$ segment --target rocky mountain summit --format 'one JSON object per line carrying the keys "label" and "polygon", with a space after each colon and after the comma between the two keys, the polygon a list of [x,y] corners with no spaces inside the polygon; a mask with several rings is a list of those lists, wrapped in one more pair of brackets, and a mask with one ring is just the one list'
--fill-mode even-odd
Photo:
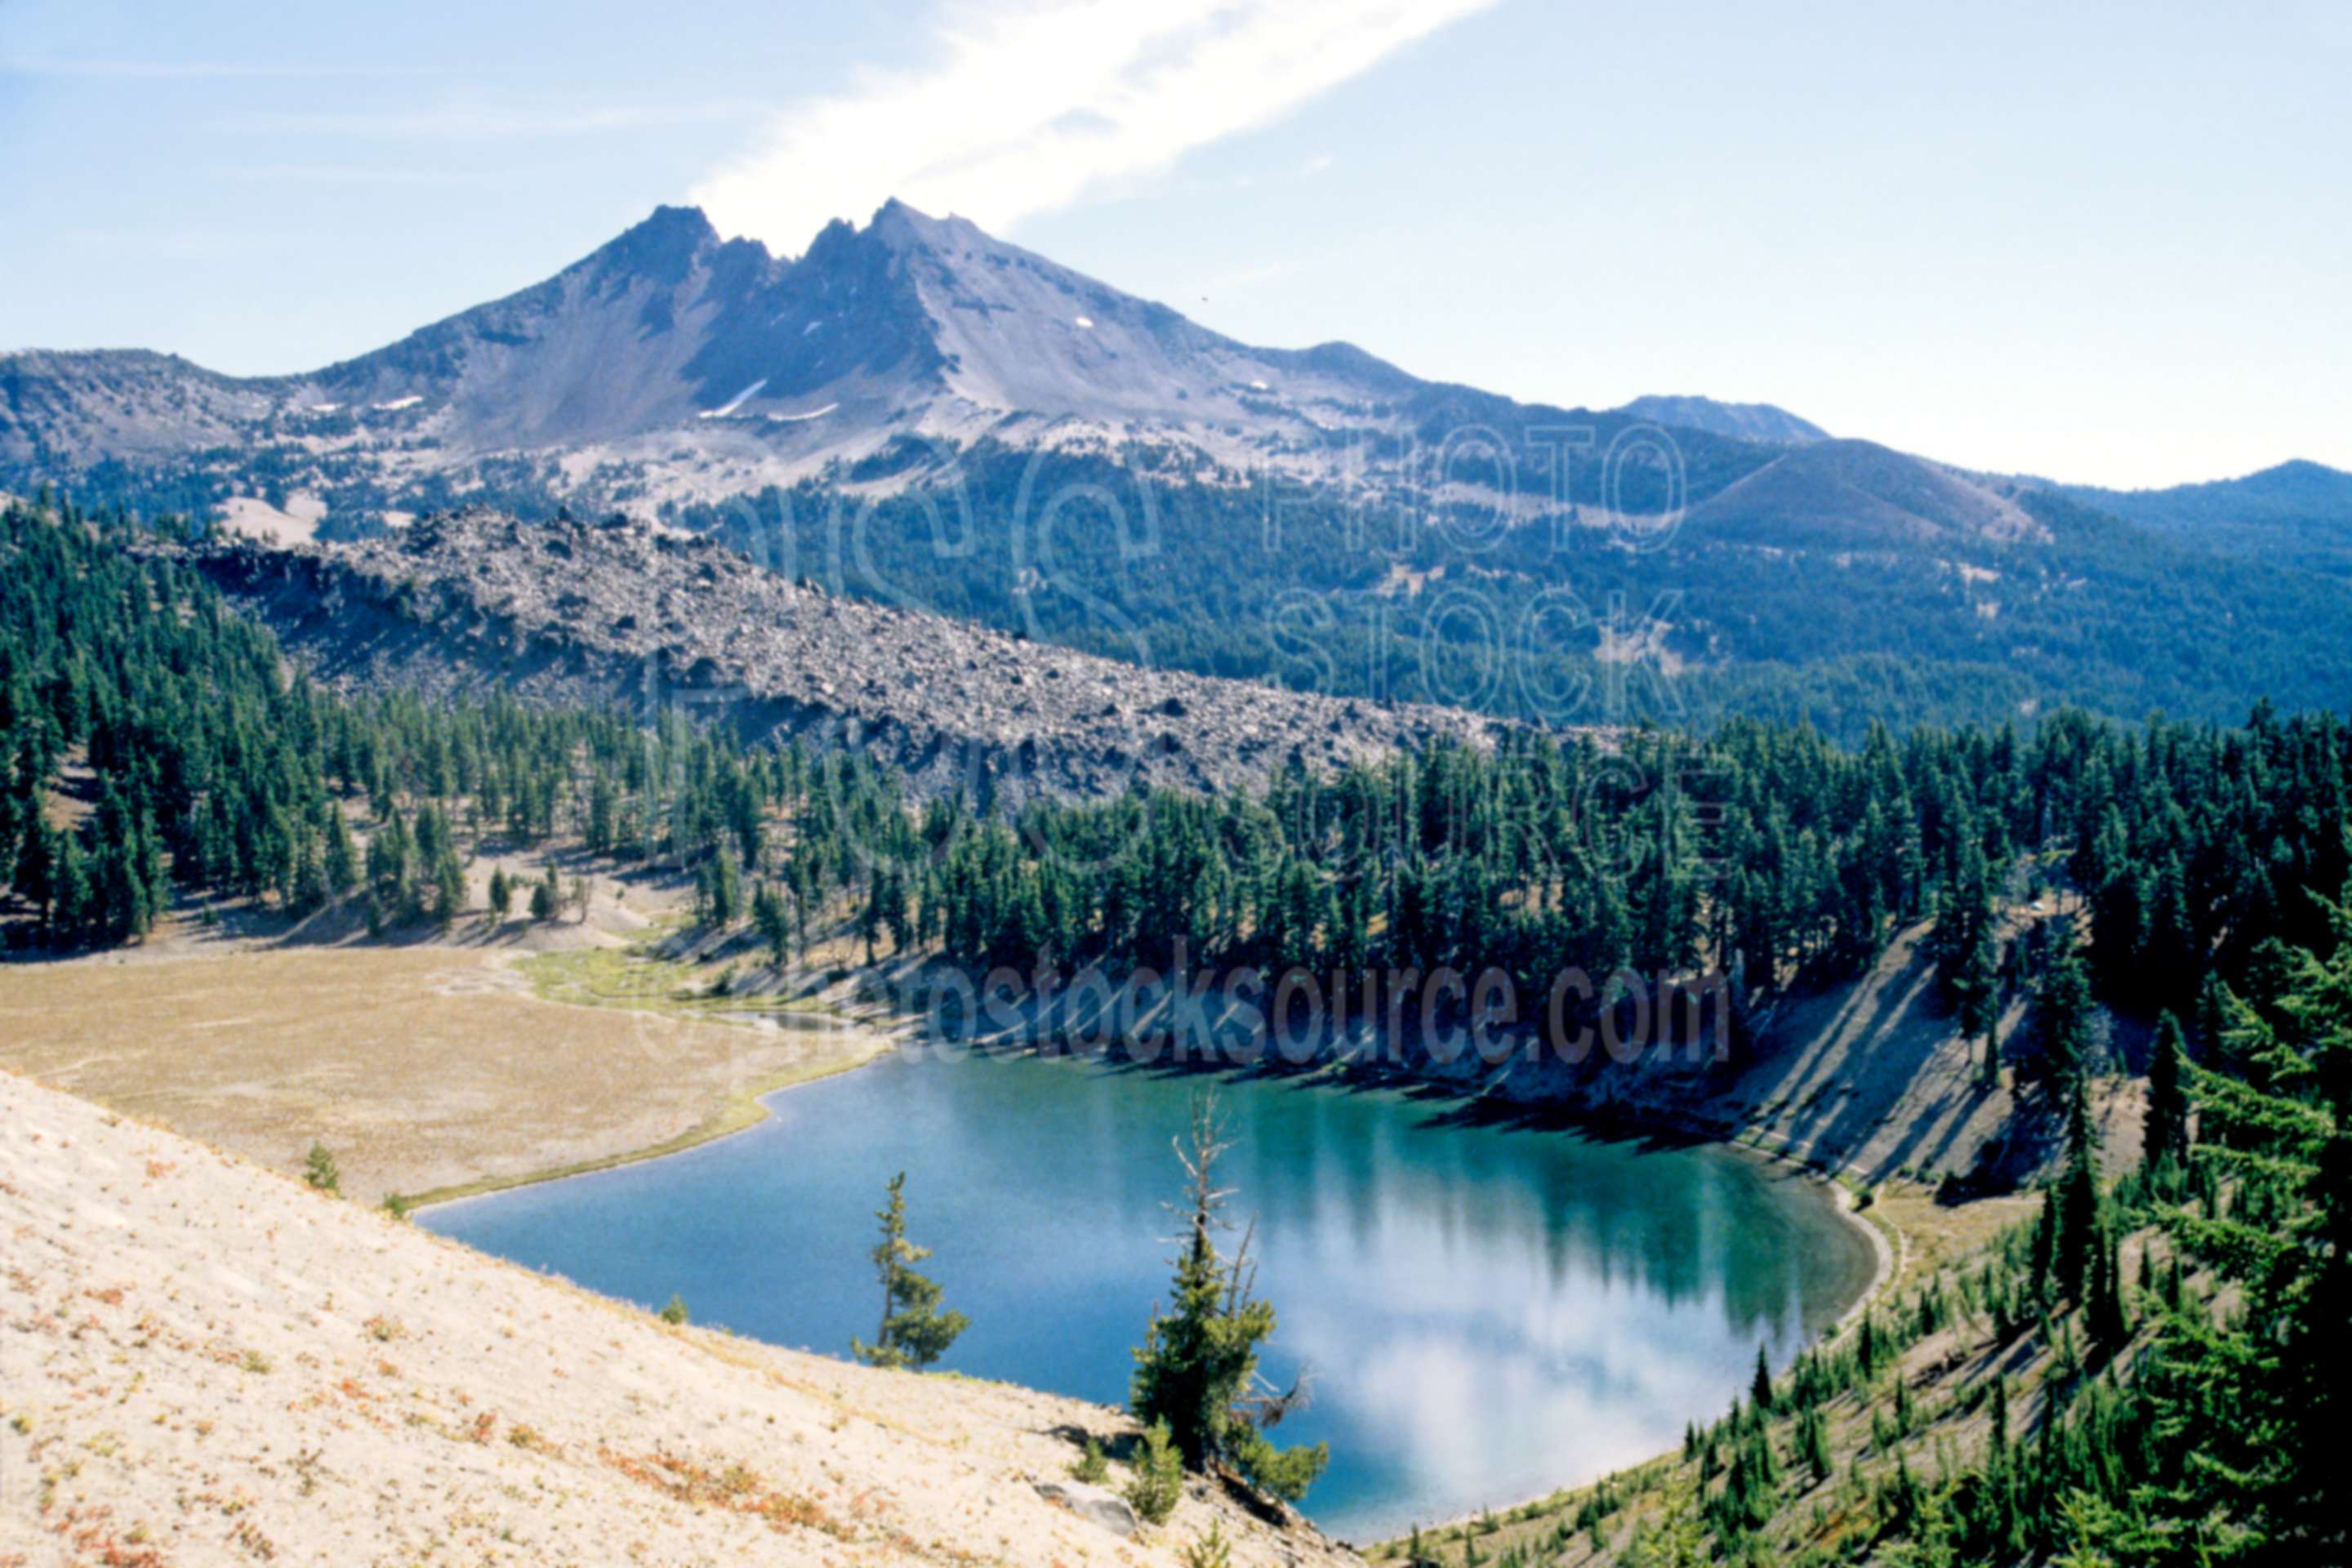
{"label": "rocky mountain summit", "polygon": [[652,713],[671,707],[730,724],[751,738],[856,750],[906,771],[918,794],[967,790],[977,800],[1091,796],[1156,785],[1205,791],[1260,783],[1289,764],[1320,771],[1446,741],[1489,745],[1507,726],[1455,710],[1341,699],[1150,668],[1038,643],[925,613],[845,598],[766,571],[709,539],[616,516],[598,523],[562,518],[542,526],[479,508],[424,520],[391,537],[357,543],[273,546],[235,539],[187,547],[190,560],[268,623],[316,675],[346,689],[403,688],[441,693],[509,690],[529,700],[617,702]]}
{"label": "rocky mountain summit", "polygon": [[1153,453],[1157,466],[1391,487],[1448,482],[1444,454],[1471,437],[1473,480],[1498,447],[1511,462],[1549,461],[1539,433],[1565,425],[1591,436],[1596,457],[1626,431],[1667,422],[1702,471],[1749,472],[1811,427],[1783,414],[1683,398],[1617,411],[1565,411],[1420,378],[1343,342],[1291,349],[1247,345],[950,216],[935,217],[892,200],[862,226],[836,220],[796,258],[719,234],[697,208],[664,207],[551,277],[352,359],[296,374],[238,378],[146,351],[0,353],[0,484],[59,483],[88,489],[93,470],[112,496],[237,518],[263,503],[278,519],[327,517],[344,535],[467,500],[566,500],[581,510],[647,509],[817,479],[887,489],[919,482],[947,454],[973,447]]}

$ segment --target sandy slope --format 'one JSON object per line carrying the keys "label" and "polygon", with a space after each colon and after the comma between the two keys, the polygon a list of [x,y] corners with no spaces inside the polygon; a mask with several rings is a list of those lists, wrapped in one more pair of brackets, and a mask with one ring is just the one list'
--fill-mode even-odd
{"label": "sandy slope", "polygon": [[1112,1436],[1129,1428],[1115,1412],[1009,1387],[867,1370],[660,1322],[629,1308],[487,1258],[191,1142],[3,1072],[0,1079],[0,1563],[1166,1563],[1217,1519],[1242,1564],[1354,1562],[1304,1527],[1277,1532],[1223,1499],[1191,1496],[1170,1524],[1131,1542],[1040,1496],[1032,1482],[1062,1478],[1074,1455],[1070,1429]]}

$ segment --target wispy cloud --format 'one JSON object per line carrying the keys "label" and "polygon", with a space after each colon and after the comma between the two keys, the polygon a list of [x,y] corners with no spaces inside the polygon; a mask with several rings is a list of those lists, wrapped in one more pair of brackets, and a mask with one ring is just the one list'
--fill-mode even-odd
{"label": "wispy cloud", "polygon": [[1367,70],[1402,47],[1496,0],[1394,0],[1370,6],[1346,0],[1167,0],[1147,8],[1125,0],[1059,0],[1059,4],[970,4],[943,16],[938,64],[915,73],[871,76],[851,92],[788,108],[774,116],[754,149],[692,192],[720,228],[795,249],[834,216],[860,217],[893,194],[926,211],[951,211],[997,228],[1066,205],[1114,183],[1162,171],[1189,151],[1272,121],[1310,98]]}

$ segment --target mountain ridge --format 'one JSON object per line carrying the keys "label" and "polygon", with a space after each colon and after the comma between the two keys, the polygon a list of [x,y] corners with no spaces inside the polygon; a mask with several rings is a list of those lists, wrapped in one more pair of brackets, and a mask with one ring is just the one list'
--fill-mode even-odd
{"label": "mountain ridge", "polygon": [[1399,694],[1521,720],[1604,723],[1738,711],[1800,712],[1844,736],[1876,720],[2025,718],[2068,700],[2116,713],[2241,714],[2257,696],[2335,705],[2345,688],[2331,673],[2352,534],[2324,515],[2232,521],[2238,494],[2333,495],[2326,469],[2291,466],[2200,500],[2228,527],[2126,514],[2153,504],[1960,469],[1755,405],[1654,396],[1612,410],[1562,409],[1417,376],[1349,342],[1256,349],[979,229],[888,202],[864,226],[836,221],[795,258],[721,237],[697,209],[665,206],[547,279],[315,373],[239,380],[151,352],[0,355],[0,489],[58,481],[81,503],[210,519],[278,542],[365,538],[470,505],[535,521],[618,513],[715,533],[786,575],[1079,649],[1182,668],[1377,700]]}
{"label": "mountain ridge", "polygon": [[1700,395],[1644,395],[1621,405],[1617,412],[1651,420],[1664,426],[1703,430],[1739,438],[1784,445],[1800,445],[1830,439],[1829,431],[1773,404],[1758,402],[1728,402]]}
{"label": "mountain ridge", "polygon": [[[695,500],[835,473],[909,437],[955,449],[983,439],[1043,449],[1152,443],[1240,473],[1265,469],[1310,482],[1410,480],[1409,466],[1459,430],[1480,429],[1531,461],[1529,430],[1566,423],[1591,429],[1601,449],[1632,426],[1659,423],[1653,410],[1564,410],[1420,377],[1346,341],[1294,349],[1251,346],[982,231],[961,217],[935,218],[892,199],[862,227],[836,219],[797,258],[772,255],[755,239],[724,239],[698,208],[666,205],[547,279],[427,324],[384,346],[306,372],[238,378],[148,350],[0,353],[0,482],[70,478],[109,461],[210,470],[233,492],[249,477],[205,454],[233,445],[266,454],[262,466],[332,493],[399,492],[436,475],[465,475],[492,458],[560,468],[574,492],[586,473],[625,474],[618,488],[648,500]],[[1738,406],[1683,399],[1692,422],[1677,432],[1706,471],[1758,467],[1778,448],[1738,434]]]}
{"label": "mountain ridge", "polygon": [[2234,478],[2140,489],[2116,489],[2085,486],[2058,486],[2074,499],[2169,537],[2233,554],[2286,561],[2339,577],[2352,577],[2352,473],[2298,458]]}

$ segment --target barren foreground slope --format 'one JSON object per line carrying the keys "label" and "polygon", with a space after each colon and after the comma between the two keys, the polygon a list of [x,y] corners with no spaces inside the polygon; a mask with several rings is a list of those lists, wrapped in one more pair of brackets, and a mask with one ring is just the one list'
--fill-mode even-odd
{"label": "barren foreground slope", "polygon": [[1129,1427],[1112,1411],[1009,1387],[869,1370],[684,1328],[502,1263],[64,1094],[0,1074],[0,1563],[1169,1563],[1215,1521],[1240,1563],[1339,1564],[1356,1561],[1303,1526],[1278,1531],[1197,1487],[1168,1525],[1130,1541],[1041,1495],[1034,1483],[1063,1479],[1082,1430],[1113,1441]]}

